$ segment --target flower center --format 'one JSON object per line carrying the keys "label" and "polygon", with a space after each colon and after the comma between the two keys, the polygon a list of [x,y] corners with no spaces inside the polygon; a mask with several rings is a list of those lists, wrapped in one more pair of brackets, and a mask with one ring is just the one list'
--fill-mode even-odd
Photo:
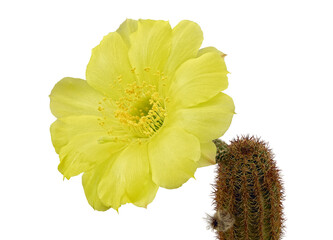
{"label": "flower center", "polygon": [[156,86],[144,82],[141,84],[135,83],[129,84],[127,89],[125,89],[124,93],[124,97],[119,98],[116,102],[117,109],[115,112],[115,117],[134,134],[139,137],[149,137],[153,135],[163,124],[164,119],[166,115],[166,111],[164,107],[164,99],[160,97],[156,89]]}

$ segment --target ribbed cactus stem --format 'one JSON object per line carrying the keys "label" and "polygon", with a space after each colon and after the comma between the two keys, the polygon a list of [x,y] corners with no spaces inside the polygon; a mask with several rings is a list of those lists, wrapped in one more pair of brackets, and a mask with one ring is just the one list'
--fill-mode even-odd
{"label": "ribbed cactus stem", "polygon": [[[267,144],[257,138],[248,136],[233,140],[229,145],[219,140],[214,141],[217,147],[217,155],[216,160],[218,164],[216,182],[214,186],[214,203],[216,212],[214,216],[219,216],[219,213],[229,214],[233,219],[233,225],[222,231],[221,228],[211,226],[217,231],[218,239],[223,240],[277,240],[281,239],[283,230],[283,212],[282,201],[284,197],[280,174],[277,168],[270,149],[268,149]],[[219,221],[216,222],[216,218],[211,217],[210,222],[218,225]]]}

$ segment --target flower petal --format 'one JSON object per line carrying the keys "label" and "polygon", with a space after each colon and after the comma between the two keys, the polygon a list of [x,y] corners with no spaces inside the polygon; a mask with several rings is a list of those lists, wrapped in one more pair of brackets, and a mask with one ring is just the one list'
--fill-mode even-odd
{"label": "flower petal", "polygon": [[209,52],[197,58],[188,60],[183,64],[177,70],[172,84],[169,91],[170,104],[174,107],[187,107],[194,106],[211,98],[221,91],[227,88],[228,84],[227,77],[227,70],[223,58],[216,52]]}
{"label": "flower petal", "polygon": [[111,97],[115,99],[120,97],[123,93],[123,89],[131,82],[135,81],[135,75],[131,71],[132,68],[128,58],[128,48],[121,36],[118,32],[113,32],[105,36],[98,46],[93,49],[91,57],[86,70],[86,77],[88,84],[105,95]]}
{"label": "flower petal", "polygon": [[121,142],[108,142],[103,144],[99,143],[99,139],[101,138],[101,134],[97,132],[92,132],[78,135],[72,138],[68,144],[61,148],[59,153],[60,163],[57,169],[68,179],[73,176],[80,174],[82,172],[88,171],[92,168],[98,163],[104,161],[108,159],[116,152],[120,149],[124,147],[125,143]]}
{"label": "flower petal", "polygon": [[201,157],[198,163],[198,167],[203,167],[216,164],[216,146],[212,141],[208,141],[210,142],[200,143],[201,151]]}
{"label": "flower petal", "polygon": [[138,25],[137,21],[135,20],[130,19],[126,19],[120,26],[117,31],[120,34],[124,41],[127,45],[128,46],[130,46],[130,36],[133,32],[137,31]]}
{"label": "flower petal", "polygon": [[89,86],[85,80],[74,78],[68,78],[64,78],[57,83],[52,90],[50,96],[50,106],[52,114],[57,117],[64,117],[72,115],[94,115],[101,116],[97,109],[98,103],[103,97],[101,94]]}
{"label": "flower petal", "polygon": [[[165,71],[164,71],[168,77],[168,79],[172,79],[175,71],[180,65],[189,59],[196,57],[203,40],[203,34],[199,25],[191,21],[185,20],[180,22],[177,26],[173,28],[172,33],[172,42],[170,55],[166,64]],[[169,80],[166,84],[166,89],[168,89],[170,82]]]}
{"label": "flower petal", "polygon": [[204,48],[203,48],[198,51],[198,55],[197,55],[198,57],[206,53],[212,52],[216,52],[217,53],[222,57],[224,58],[227,55],[225,54],[214,47],[206,47]]}
{"label": "flower petal", "polygon": [[156,85],[160,77],[159,73],[162,73],[170,52],[171,44],[172,31],[170,26],[168,22],[164,21],[144,20],[138,20],[138,30],[130,35],[130,44],[129,55],[130,61],[140,81],[146,81],[152,84]]}
{"label": "flower petal", "polygon": [[152,182],[149,163],[146,143],[134,142],[128,146],[125,150],[123,150],[115,160],[105,168],[105,171],[98,186],[98,196],[106,206],[110,206],[116,210],[123,204],[127,202],[131,202],[136,205],[142,207],[146,207],[154,198],[158,189],[158,186]]}
{"label": "flower petal", "polygon": [[199,138],[201,142],[207,142],[220,137],[226,132],[230,125],[234,114],[235,107],[232,98],[227,95],[223,93],[218,93],[217,95],[208,101],[200,104],[194,107],[180,109],[174,113],[170,117],[169,122],[180,128],[182,128],[192,134]]}
{"label": "flower petal", "polygon": [[150,164],[151,164],[152,174],[153,181],[160,186],[168,189],[179,187],[190,178],[193,177],[197,167],[197,162],[200,157],[200,144],[197,138],[180,128],[171,128],[163,127],[157,134],[153,136],[149,144],[148,148]]}
{"label": "flower petal", "polygon": [[93,207],[93,209],[100,211],[105,211],[111,208],[107,206],[103,204],[103,203],[98,196],[97,191],[97,187],[104,172],[105,166],[107,162],[108,161],[105,161],[89,171],[84,173],[82,177],[82,183],[84,190],[85,194],[89,204]]}
{"label": "flower petal", "polygon": [[55,149],[58,154],[60,149],[66,145],[67,145],[70,140],[75,136],[85,133],[100,133],[101,137],[106,131],[102,126],[98,124],[98,117],[90,115],[86,116],[71,116],[58,119],[51,125],[50,129],[52,142]]}

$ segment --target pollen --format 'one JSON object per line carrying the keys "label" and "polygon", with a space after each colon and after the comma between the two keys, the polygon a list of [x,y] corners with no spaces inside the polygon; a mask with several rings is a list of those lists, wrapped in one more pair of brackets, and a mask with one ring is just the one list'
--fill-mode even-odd
{"label": "pollen", "polygon": [[120,77],[119,75],[117,79],[119,84],[120,83],[121,83],[123,79],[122,80],[122,75],[120,75]]}
{"label": "pollen", "polygon": [[154,133],[158,131],[163,124],[166,113],[164,105],[164,100],[159,94],[155,86],[144,81],[141,83],[136,83],[128,84],[128,87],[124,91],[124,96],[120,98],[115,102],[117,109],[114,113],[115,117],[136,136],[143,138],[151,137]]}

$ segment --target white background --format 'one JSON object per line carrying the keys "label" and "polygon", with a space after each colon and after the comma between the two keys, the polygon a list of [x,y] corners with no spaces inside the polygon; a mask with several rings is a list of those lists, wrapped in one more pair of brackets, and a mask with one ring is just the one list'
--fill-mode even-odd
{"label": "white background", "polygon": [[285,213],[287,218],[285,239],[332,239],[332,166],[332,114],[333,46],[332,27],[333,19],[331,1],[282,1],[257,0],[235,1],[183,1],[150,1],[146,0],[126,1],[8,1],[0,2],[0,105],[1,109],[0,126],[1,153],[0,158],[0,239],[158,239],[214,239],[214,233],[206,230],[205,213],[212,213],[210,192],[214,177],[215,166],[199,169],[196,173],[196,180],[192,179],[177,190],[160,189],[154,201],[145,210],[129,205],[121,206],[119,215],[112,209],[106,212],[93,211],[85,199],[80,176],[63,181],[62,176],[57,170],[58,158],[50,141],[49,126],[55,119],[50,113],[48,96],[55,83],[65,76],[85,78],[85,69],[90,57],[90,52],[108,32],[115,31],[126,18],[145,18],[170,20],[172,27],[185,18],[200,23],[205,38],[203,46],[214,46],[227,53],[226,62],[230,72],[228,94],[234,98],[237,113],[229,130],[222,139],[229,141],[237,135],[254,134],[269,142],[276,156],[277,164],[282,170],[286,190]]}

